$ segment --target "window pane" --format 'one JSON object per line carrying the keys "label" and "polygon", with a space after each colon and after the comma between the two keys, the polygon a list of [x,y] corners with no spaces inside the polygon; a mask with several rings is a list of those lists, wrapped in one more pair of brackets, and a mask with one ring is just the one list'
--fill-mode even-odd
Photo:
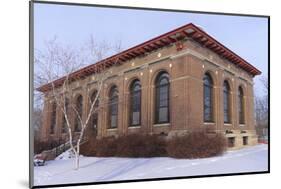
{"label": "window pane", "polygon": [[239,118],[239,122],[240,124],[244,124],[245,123],[244,116],[244,111],[245,113],[244,109],[244,105],[243,98],[244,97],[242,88],[240,87],[239,86],[238,93],[238,108]]}
{"label": "window pane", "polygon": [[166,108],[160,108],[159,111],[159,122],[167,122],[168,120],[168,108],[164,107]]}
{"label": "window pane", "polygon": [[[98,119],[98,113],[94,113],[93,116],[93,120],[96,120]],[[94,121],[94,122],[95,122],[96,121]]]}
{"label": "window pane", "polygon": [[224,92],[224,121],[225,123],[229,123],[229,94],[226,92]]}
{"label": "window pane", "polygon": [[117,115],[112,115],[111,118],[111,128],[116,128],[117,126]]}
{"label": "window pane", "polygon": [[133,112],[132,115],[132,125],[138,125],[140,122],[140,112]]}
{"label": "window pane", "polygon": [[116,115],[118,111],[118,107],[116,102],[112,102],[111,107],[111,113],[112,115]]}
{"label": "window pane", "polygon": [[156,102],[155,117],[155,122],[158,123],[162,123],[169,122],[169,76],[167,73],[163,73],[159,75],[156,80]]}
{"label": "window pane", "polygon": [[[92,93],[90,100],[90,105],[91,107],[92,103],[94,103],[94,100],[95,102],[94,107],[97,108],[99,104],[99,99],[96,99],[96,102],[95,99],[97,94],[97,92],[96,91]],[[99,98],[99,97],[98,96],[98,98]]]}
{"label": "window pane", "polygon": [[130,90],[130,111],[129,115],[130,117],[130,125],[140,125],[140,121],[141,103],[141,85],[139,80],[135,80],[131,85]]}
{"label": "window pane", "polygon": [[227,81],[224,81],[223,90],[223,99],[224,115],[224,123],[230,123],[230,89],[229,85]]}
{"label": "window pane", "polygon": [[94,102],[95,101],[94,107],[92,112],[91,119],[91,127],[93,128],[97,128],[98,118],[98,113],[97,111],[99,103],[99,99],[96,99],[96,102],[95,99],[97,94],[97,91],[94,91],[91,96],[90,101],[89,107],[90,109]]}
{"label": "window pane", "polygon": [[[79,118],[80,117],[82,119],[83,102],[83,97],[80,95],[79,95],[76,100],[76,107],[75,107],[77,112],[75,112],[76,116],[75,123],[75,131],[77,132],[81,131],[81,122]],[[78,116],[77,114],[78,112]]]}
{"label": "window pane", "polygon": [[[62,133],[65,133],[67,129],[67,123],[64,113],[62,113],[63,120],[62,129]],[[66,97],[65,102],[65,111],[68,116],[68,112],[69,106],[68,108],[69,104],[69,101]]]}
{"label": "window pane", "polygon": [[117,87],[115,86],[111,88],[109,95],[110,100],[109,101],[109,127],[111,128],[115,128],[117,127],[118,111],[118,94]]}
{"label": "window pane", "polygon": [[204,121],[209,121],[207,122],[213,121],[213,111],[212,94],[213,87],[212,85],[213,83],[211,78],[207,73],[204,77],[204,99],[203,101],[204,105],[203,104],[204,110]]}
{"label": "window pane", "polygon": [[160,77],[159,85],[167,85],[169,83],[168,78],[164,77]]}
{"label": "window pane", "polygon": [[54,134],[55,127],[56,123],[56,103],[53,103],[52,106],[51,121],[50,133],[53,134]]}

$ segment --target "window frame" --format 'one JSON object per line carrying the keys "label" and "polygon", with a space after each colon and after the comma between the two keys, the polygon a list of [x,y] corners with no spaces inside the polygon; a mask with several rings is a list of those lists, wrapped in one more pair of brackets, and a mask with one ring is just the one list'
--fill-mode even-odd
{"label": "window frame", "polygon": [[[155,80],[155,111],[154,120],[154,124],[163,124],[170,123],[170,77],[168,73],[166,72],[160,72],[157,76]],[[160,92],[161,88],[163,88],[167,87],[167,98],[163,100],[166,100],[166,105],[160,105]],[[159,117],[161,107],[162,108],[167,108],[167,114],[166,121],[160,121]],[[163,84],[160,84],[162,80],[167,80],[167,83]]]}
{"label": "window frame", "polygon": [[[224,124],[231,124],[232,121],[231,116],[231,89],[228,81],[226,79],[223,84],[223,112]],[[225,119],[226,117],[224,116],[227,116],[227,120]],[[227,103],[226,101],[227,99]]]}
{"label": "window frame", "polygon": [[[95,118],[96,120],[96,125],[95,129],[99,128],[98,127],[98,114],[99,116],[98,112],[92,112],[90,121],[92,128],[94,128],[93,126]],[[90,100],[90,105],[89,103],[90,107],[88,108],[91,108],[91,106],[95,98],[98,93],[98,92],[99,91],[95,90],[91,93]],[[99,97],[98,97],[95,105],[93,106],[96,108],[100,107],[99,106]]]}
{"label": "window frame", "polygon": [[[142,92],[140,80],[136,79],[134,80],[133,80],[130,86],[129,103],[129,127],[133,127],[140,126],[142,121],[141,120],[141,113],[142,107],[141,109],[142,101]],[[134,124],[133,123],[133,113],[135,113],[134,110],[135,109],[134,105],[136,105],[138,110],[137,112],[139,113],[139,119],[138,123]],[[134,102],[136,96],[140,97],[139,98],[137,103]],[[137,87],[139,87],[138,89],[134,89]]]}
{"label": "window frame", "polygon": [[[212,77],[209,73],[205,73],[203,79],[203,117],[204,123],[212,123],[216,122],[214,120],[214,82]],[[207,118],[206,115],[209,112],[206,112],[207,108],[206,107],[206,89],[208,89],[210,91],[208,96],[209,96],[210,101],[209,104],[211,105],[207,106],[210,108],[210,112],[209,114],[210,118]],[[207,78],[208,80],[208,84],[204,81],[206,81]]]}
{"label": "window frame", "polygon": [[[61,131],[64,135],[67,131],[67,124],[64,113],[62,111],[62,116],[63,118]],[[65,100],[65,111],[68,117],[69,120],[69,100],[67,97]]]}
{"label": "window frame", "polygon": [[244,125],[245,123],[245,107],[244,94],[244,90],[240,85],[238,88],[238,119],[239,125]]}
{"label": "window frame", "polygon": [[[76,97],[75,106],[77,112],[75,112],[75,117],[74,132],[80,132],[82,128],[82,127],[81,123],[77,114],[78,113],[82,120],[83,112],[83,96],[80,94]],[[81,97],[81,101],[79,100]]]}
{"label": "window frame", "polygon": [[236,137],[228,137],[227,140],[227,147],[230,148],[234,148],[236,145]]}
{"label": "window frame", "polygon": [[[119,98],[117,86],[116,87],[115,85],[110,88],[109,96],[108,113],[108,129],[117,129],[118,127],[118,111],[119,105],[118,107],[119,99]],[[112,117],[115,116],[116,116],[116,126],[112,127]],[[117,107],[115,107],[116,113],[112,114],[113,105]]]}

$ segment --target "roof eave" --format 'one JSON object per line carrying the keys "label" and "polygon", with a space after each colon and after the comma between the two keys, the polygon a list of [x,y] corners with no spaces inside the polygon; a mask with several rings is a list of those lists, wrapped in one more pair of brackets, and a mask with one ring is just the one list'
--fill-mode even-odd
{"label": "roof eave", "polygon": [[[91,65],[89,65],[70,74],[69,77],[74,80],[93,74],[98,73],[111,66],[121,64],[129,60],[158,49],[176,42],[183,37],[190,37],[221,56],[225,57],[228,60],[237,66],[240,67],[253,76],[260,75],[261,71],[256,68],[232,51],[223,45],[215,39],[200,28],[190,22],[189,24],[183,26],[166,33],[135,46],[128,49]],[[41,92],[45,92],[51,89],[51,82],[44,85],[36,89]],[[54,81],[55,87],[58,87],[63,81],[65,76]]]}

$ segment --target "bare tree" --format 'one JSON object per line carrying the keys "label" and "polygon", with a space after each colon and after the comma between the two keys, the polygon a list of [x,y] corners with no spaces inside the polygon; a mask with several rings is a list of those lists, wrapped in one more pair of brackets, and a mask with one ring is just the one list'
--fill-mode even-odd
{"label": "bare tree", "polygon": [[265,93],[263,96],[255,96],[255,104],[256,122],[256,126],[257,132],[260,137],[263,137],[267,134],[263,132],[268,129],[268,88],[269,86],[267,77],[262,77],[260,80],[263,86],[263,89]]}
{"label": "bare tree", "polygon": [[[64,119],[66,123],[68,135],[68,141],[71,149],[75,156],[75,170],[79,169],[79,165],[80,145],[84,138],[86,128],[87,128],[92,115],[98,111],[97,104],[100,94],[102,88],[105,80],[108,76],[108,71],[104,71],[102,74],[95,74],[96,88],[96,93],[94,98],[89,100],[89,105],[90,107],[84,119],[83,118],[79,111],[79,107],[72,100],[68,101],[68,99],[73,97],[74,93],[73,89],[75,82],[80,79],[74,80],[72,76],[74,71],[83,66],[103,59],[108,55],[108,51],[112,50],[116,50],[115,48],[104,41],[97,44],[92,35],[89,41],[80,49],[71,48],[70,46],[65,47],[58,44],[56,38],[47,42],[46,43],[46,50],[43,54],[41,51],[36,51],[35,56],[35,86],[40,86],[48,83],[51,87],[48,92],[48,96],[53,99],[59,109],[63,114]],[[72,116],[74,116],[79,123],[80,129],[78,136],[75,135],[73,130],[74,126],[70,119],[69,110],[73,112]],[[63,81],[61,85],[57,87],[56,79],[63,77]],[[39,98],[38,99],[42,98],[42,94],[38,94]],[[120,45],[115,46],[120,49]],[[117,63],[118,59],[114,62]]]}
{"label": "bare tree", "polygon": [[269,93],[268,92],[269,87],[268,78],[264,76],[265,77],[263,77],[260,79],[264,87],[265,93]]}
{"label": "bare tree", "polygon": [[35,49],[34,64],[34,103],[35,107],[42,109],[43,105],[43,94],[35,89],[45,84],[53,81],[58,78],[68,74],[86,65],[85,57],[81,56],[82,50],[69,46],[71,45],[65,46],[60,45],[57,41],[57,37],[54,38],[45,42],[45,49],[43,50]]}
{"label": "bare tree", "polygon": [[35,108],[33,111],[33,116],[32,114],[33,120],[32,118],[32,123],[34,130],[34,142],[35,140],[38,141],[40,140],[40,131],[42,124],[41,125],[42,119],[42,110],[40,109]]}
{"label": "bare tree", "polygon": [[[97,84],[97,93],[93,101],[90,101],[90,109],[87,113],[86,118],[84,121],[75,103],[71,103],[69,104],[71,109],[74,113],[74,115],[79,123],[80,127],[81,126],[78,138],[77,140],[74,139],[73,132],[73,126],[71,125],[67,111],[66,103],[67,95],[72,96],[73,96],[72,90],[71,89],[70,78],[70,74],[67,74],[62,87],[61,90],[56,90],[56,88],[54,82],[52,82],[52,96],[55,100],[56,103],[63,113],[64,119],[65,117],[68,132],[69,136],[69,141],[70,147],[73,152],[75,156],[75,169],[79,169],[79,163],[80,145],[82,141],[87,127],[90,119],[93,113],[95,113],[97,110],[96,106],[95,106],[100,95],[100,92],[102,88],[104,81],[106,77],[106,74],[99,75],[96,79],[98,83]],[[75,142],[75,145],[72,143]]]}
{"label": "bare tree", "polygon": [[75,48],[70,45],[62,45],[58,43],[58,39],[55,35],[52,39],[45,41],[45,49],[43,50],[35,49],[34,64],[34,104],[36,108],[43,109],[43,94],[35,89],[47,83],[49,83],[63,76],[66,76],[71,73],[87,65],[92,64],[101,60],[113,54],[118,53],[122,51],[122,43],[120,39],[115,42],[116,43],[111,44],[105,41],[98,42],[93,35],[90,35],[87,41],[79,48]]}

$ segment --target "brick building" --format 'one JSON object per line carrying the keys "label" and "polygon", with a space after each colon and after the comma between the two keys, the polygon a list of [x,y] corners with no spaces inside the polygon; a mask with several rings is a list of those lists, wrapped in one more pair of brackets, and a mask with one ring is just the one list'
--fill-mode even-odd
{"label": "brick building", "polygon": [[[101,91],[99,101],[101,106],[89,125],[87,130],[95,130],[93,137],[99,137],[124,135],[134,133],[160,134],[169,137],[180,135],[195,131],[202,130],[210,133],[221,132],[228,138],[229,147],[239,148],[245,145],[253,145],[257,143],[257,137],[255,132],[254,121],[253,77],[261,73],[260,71],[209,35],[202,29],[191,23],[152,39],[73,73],[69,76],[73,79],[71,86],[75,94],[70,100],[79,103],[82,117],[87,111],[87,94],[92,93],[96,90],[95,76],[102,74],[106,70],[112,74],[106,79]],[[37,89],[45,94],[44,117],[42,135],[42,140],[54,140],[67,137],[63,124],[63,115],[52,101],[50,84],[46,84]],[[55,86],[60,87],[64,78],[54,81]],[[71,117],[72,122],[76,119]]]}

